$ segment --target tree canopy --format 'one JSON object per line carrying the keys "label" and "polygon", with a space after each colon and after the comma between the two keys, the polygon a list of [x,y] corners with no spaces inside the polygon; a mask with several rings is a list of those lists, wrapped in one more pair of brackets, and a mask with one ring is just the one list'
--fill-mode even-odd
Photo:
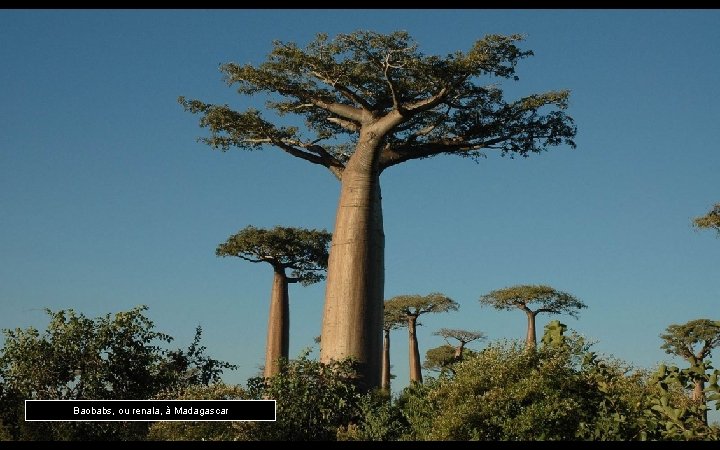
{"label": "tree canopy", "polygon": [[216,250],[217,256],[235,256],[251,262],[266,262],[276,267],[292,269],[290,282],[298,281],[305,285],[311,284],[322,280],[324,276],[323,272],[327,268],[328,254],[328,246],[332,236],[329,232],[322,230],[311,230],[277,226],[271,229],[262,229],[249,225],[230,237],[225,243],[219,245]]}
{"label": "tree canopy", "polygon": [[530,310],[530,305],[537,304],[539,307],[532,312],[539,313],[543,312],[553,314],[559,314],[564,313],[576,318],[580,309],[587,307],[584,303],[572,295],[555,289],[549,286],[543,285],[520,285],[492,291],[480,297],[481,304],[504,310],[509,310],[517,308],[526,311]]}
{"label": "tree canopy", "polygon": [[659,335],[664,342],[661,347],[669,354],[673,354],[681,357],[693,363],[701,361],[711,354],[712,350],[720,345],[720,321],[714,321],[707,319],[696,319],[680,325],[674,324],[667,327],[666,333]]}
{"label": "tree canopy", "polygon": [[442,328],[432,334],[443,337],[446,341],[450,338],[454,339],[458,341],[463,345],[476,340],[480,340],[485,339],[486,336],[485,333],[477,331],[472,331],[457,329]]}
{"label": "tree canopy", "polygon": [[717,231],[720,237],[720,203],[716,203],[714,206],[706,215],[698,217],[693,220],[693,224],[696,228],[701,229],[713,229]]}
{"label": "tree canopy", "polygon": [[429,313],[453,311],[458,309],[458,304],[453,300],[441,293],[432,293],[426,296],[418,295],[400,295],[392,298],[385,302],[385,313],[391,317],[398,315],[406,317],[417,317],[424,314]]}
{"label": "tree canopy", "polygon": [[417,44],[405,30],[382,34],[369,31],[357,31],[330,39],[327,34],[320,34],[304,48],[290,42],[275,41],[266,61],[257,65],[230,63],[219,66],[228,85],[235,86],[241,95],[267,94],[266,108],[281,116],[291,113],[304,119],[306,131],[301,131],[294,120],[285,125],[278,125],[252,107],[240,113],[225,105],[215,105],[180,97],[179,101],[188,111],[202,115],[200,125],[209,129],[211,136],[200,139],[215,148],[227,150],[232,146],[252,151],[268,144],[291,155],[325,167],[340,179],[354,148],[361,130],[387,117],[391,129],[387,130],[379,160],[379,171],[408,160],[449,153],[478,159],[486,149],[525,156],[542,151],[545,147],[564,143],[574,147],[575,125],[565,113],[569,95],[567,90],[550,91],[507,102],[497,83],[481,83],[481,77],[518,80],[515,69],[520,60],[532,55],[532,51],[520,49],[516,44],[524,38],[520,35],[488,35],[474,43],[467,52],[457,51],[444,56],[427,55],[419,51]]}

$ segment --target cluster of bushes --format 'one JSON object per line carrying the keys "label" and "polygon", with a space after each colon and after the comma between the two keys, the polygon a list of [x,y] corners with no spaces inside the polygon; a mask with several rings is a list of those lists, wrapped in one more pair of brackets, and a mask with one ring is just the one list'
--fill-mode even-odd
{"label": "cluster of bushes", "polygon": [[[580,336],[559,334],[556,328],[548,327],[538,349],[529,349],[519,342],[499,341],[468,355],[435,378],[412,384],[395,396],[383,391],[360,392],[355,367],[351,359],[327,365],[310,359],[307,353],[296,359],[282,362],[278,376],[252,378],[243,386],[224,385],[220,379],[221,370],[233,367],[204,355],[205,348],[199,345],[200,330],[188,350],[167,351],[152,343],[170,340],[168,336],[152,331],[152,324],[140,309],[92,320],[71,312],[51,313],[51,323],[44,336],[32,329],[6,332],[6,343],[0,354],[0,438],[21,440],[470,440],[720,440],[720,427],[705,423],[706,403],[695,402],[688,394],[700,374],[661,365],[656,372],[634,369],[621,361],[597,356]],[[22,422],[22,400],[27,398],[277,399],[277,422]],[[706,377],[707,403],[718,408],[717,372]]]}

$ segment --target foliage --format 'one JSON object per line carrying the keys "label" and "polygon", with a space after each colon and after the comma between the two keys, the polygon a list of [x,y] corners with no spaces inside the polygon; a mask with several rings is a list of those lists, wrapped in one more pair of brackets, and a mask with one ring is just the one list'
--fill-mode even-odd
{"label": "foliage", "polygon": [[235,439],[244,440],[300,440],[304,441],[325,440],[335,440],[338,428],[349,424],[359,418],[362,395],[356,386],[357,376],[354,362],[349,359],[326,364],[308,359],[307,353],[295,360],[284,361],[279,374],[268,379],[260,377],[248,380],[248,398],[257,399],[276,399],[276,422],[246,422],[237,424],[238,433]]}
{"label": "foliage", "polygon": [[[225,421],[200,421],[196,422],[186,421],[162,421],[151,424],[148,434],[148,440],[181,441],[226,441],[235,439],[237,432],[233,422]],[[189,386],[181,392],[175,390],[159,394],[156,398],[161,399],[192,400],[238,400],[247,399],[247,392],[240,386],[227,385],[219,381],[206,385],[193,385]]]}
{"label": "foliage", "polygon": [[545,312],[552,314],[558,314],[565,313],[573,317],[577,317],[577,310],[587,307],[584,303],[570,294],[555,289],[549,286],[543,285],[519,285],[492,291],[480,297],[480,303],[483,305],[491,306],[497,309],[506,310],[517,308],[528,311],[531,304],[538,304],[539,306],[534,313]]}
{"label": "foliage", "polygon": [[664,342],[661,347],[668,353],[682,357],[692,363],[698,362],[711,355],[712,349],[720,345],[720,321],[713,321],[706,319],[693,320],[681,325],[674,324],[667,327],[666,333],[659,335]]}
{"label": "foliage", "polygon": [[693,220],[693,224],[696,228],[701,229],[715,229],[720,237],[720,203],[716,203],[710,211],[706,215],[698,217]]}
{"label": "foliage", "polygon": [[267,262],[278,268],[288,268],[292,269],[290,281],[298,281],[305,285],[313,284],[325,278],[323,272],[327,269],[328,255],[328,248],[332,235],[325,230],[313,230],[277,226],[269,230],[257,228],[250,225],[229,237],[227,241],[219,245],[216,250],[217,256],[235,256],[251,262]]}
{"label": "foliage", "polygon": [[401,310],[397,308],[394,308],[392,304],[388,306],[388,300],[386,300],[384,304],[383,319],[383,330],[389,331],[395,329],[399,328],[405,325],[407,320],[405,313]]}
{"label": "foliage", "polygon": [[458,304],[453,300],[441,293],[432,293],[426,296],[416,295],[401,295],[393,297],[385,302],[386,317],[417,317],[423,314],[430,313],[453,311],[458,310]]}
{"label": "foliage", "polygon": [[446,344],[438,347],[432,348],[426,351],[425,360],[423,363],[422,367],[427,370],[437,372],[441,375],[448,375],[454,374],[454,370],[453,366],[464,358],[473,356],[477,353],[471,349],[463,348],[461,358],[456,358],[457,348],[451,345]]}
{"label": "foliage", "polygon": [[409,424],[397,402],[393,402],[389,395],[380,390],[365,394],[362,398],[359,405],[360,415],[356,423],[351,423],[338,429],[337,438],[342,441],[399,441],[409,430]]}
{"label": "foliage", "polygon": [[202,336],[202,327],[197,325],[194,337],[192,342],[186,350],[179,349],[166,352],[167,369],[175,376],[175,382],[173,388],[178,391],[193,388],[203,388],[212,384],[221,382],[221,375],[226,370],[236,370],[237,366],[226,362],[217,360],[210,357],[205,354],[207,348],[200,343]]}
{"label": "foliage", "polygon": [[543,348],[537,352],[528,352],[516,344],[493,344],[484,350],[454,366],[455,377],[439,379],[437,386],[427,394],[432,407],[432,427],[421,436],[425,439],[438,440],[545,440],[572,439],[579,422],[591,409],[584,394],[586,387],[582,379],[573,366],[573,359],[567,348]]}
{"label": "foliage", "polygon": [[365,31],[330,37],[321,33],[304,49],[293,43],[276,41],[266,61],[258,65],[228,63],[219,67],[229,85],[235,85],[241,95],[267,94],[266,108],[281,115],[292,114],[303,118],[307,129],[304,133],[295,125],[274,125],[255,109],[237,112],[225,105],[214,105],[182,97],[178,100],[189,112],[201,114],[200,126],[209,128],[210,136],[201,140],[212,147],[227,150],[232,146],[249,150],[271,145],[291,155],[328,168],[339,177],[354,152],[354,145],[361,130],[390,117],[397,124],[384,135],[385,146],[379,157],[379,170],[412,159],[447,154],[476,158],[483,156],[482,150],[497,149],[503,154],[528,155],[562,143],[574,146],[573,138],[576,132],[572,119],[565,115],[569,91],[553,91],[532,95],[513,101],[506,101],[498,85],[480,82],[481,77],[518,79],[515,73],[517,62],[533,54],[515,45],[523,38],[519,35],[488,35],[477,41],[468,52],[457,51],[444,57],[424,55],[408,33],[401,31],[385,34]]}
{"label": "foliage", "polygon": [[[683,391],[693,386],[699,378],[708,381],[705,366],[699,370],[695,367],[681,370],[676,367],[667,367],[661,364],[652,376],[650,381],[657,386],[656,394],[649,399],[649,408],[645,411],[650,430],[643,433],[643,438],[654,438],[668,440],[720,440],[720,429],[707,426],[705,418],[706,405],[704,402],[688,401],[687,396],[672,396],[673,388]],[[717,382],[718,371],[714,371],[714,383],[710,386],[711,390],[717,391]]]}
{"label": "foliage", "polygon": [[173,340],[169,335],[154,331],[154,323],[144,315],[147,306],[140,306],[127,311],[92,319],[72,310],[46,311],[51,318],[47,328],[42,334],[36,328],[5,330],[5,345],[0,351],[0,411],[2,419],[17,439],[67,440],[90,439],[137,439],[145,435],[147,424],[143,422],[27,422],[23,420],[23,399],[150,399],[165,389],[177,389],[217,380],[222,370],[235,368],[230,364],[214,360],[204,355],[205,347],[200,346],[201,328],[197,329],[194,341],[188,350],[167,351],[158,345]]}
{"label": "foliage", "polygon": [[544,346],[553,347],[560,347],[566,344],[566,338],[564,334],[567,329],[566,325],[557,320],[553,320],[548,323],[545,327],[545,331],[541,341]]}

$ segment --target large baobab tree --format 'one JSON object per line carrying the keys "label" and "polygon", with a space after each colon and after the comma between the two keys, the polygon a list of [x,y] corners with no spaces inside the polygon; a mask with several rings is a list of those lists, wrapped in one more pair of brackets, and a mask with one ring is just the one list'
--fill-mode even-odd
{"label": "large baobab tree", "polygon": [[[585,304],[572,295],[545,285],[519,285],[493,291],[480,297],[481,304],[485,306],[491,306],[497,309],[504,310],[519,309],[526,313],[527,319],[526,347],[530,349],[537,348],[535,323],[537,315],[541,313],[556,314],[565,313],[577,319],[579,309],[586,308]],[[539,305],[536,309],[530,309],[533,304]]]}
{"label": "large baobab tree", "polygon": [[[711,355],[712,350],[720,345],[720,321],[714,321],[707,319],[699,319],[690,321],[681,325],[674,324],[667,327],[666,333],[659,335],[664,342],[661,347],[666,353],[679,356],[687,361],[694,368],[700,369],[704,373],[704,360]],[[696,377],[692,398],[698,402],[704,402],[704,377]]]}
{"label": "large baobab tree", "polygon": [[720,237],[720,203],[716,203],[713,208],[707,214],[703,216],[697,217],[693,220],[693,224],[696,228],[701,229],[714,229]]}
{"label": "large baobab tree", "polygon": [[[311,230],[278,226],[268,230],[247,226],[218,246],[215,253],[219,256],[235,256],[254,263],[266,262],[272,266],[274,274],[270,302],[264,373],[264,377],[270,377],[278,373],[279,367],[278,363],[280,358],[288,359],[289,345],[289,301],[288,284],[299,282],[305,286],[322,280],[327,266],[328,254],[328,246],[332,235],[324,230]],[[285,272],[291,268],[290,276]]]}
{"label": "large baobab tree", "polygon": [[383,339],[383,354],[382,358],[381,389],[388,392],[390,391],[391,374],[390,353],[390,331],[400,327],[404,324],[406,319],[399,311],[392,308],[384,308]]}
{"label": "large baobab tree", "polygon": [[[570,96],[567,90],[549,91],[507,101],[499,85],[501,79],[516,79],[516,64],[533,53],[519,48],[520,35],[489,35],[476,41],[467,52],[458,51],[444,56],[424,55],[406,31],[387,34],[359,31],[330,38],[322,33],[304,48],[289,42],[275,42],[266,61],[256,65],[228,63],[221,66],[226,82],[244,96],[265,95],[270,117],[253,108],[238,112],[225,105],[215,105],[179,97],[187,111],[201,115],[200,124],[211,132],[204,142],[220,150],[273,148],[329,170],[341,183],[330,255],[322,331],[321,362],[352,356],[360,365],[360,374],[368,388],[379,386],[384,292],[384,238],[380,180],[383,170],[410,160],[429,158],[440,155],[455,155],[477,160],[493,150],[501,154],[528,156],[565,143],[573,148],[576,129],[571,118],[564,113]],[[299,120],[282,121],[286,114],[304,119],[305,127],[298,127]]]}
{"label": "large baobab tree", "polygon": [[457,310],[459,305],[453,300],[440,293],[432,293],[426,296],[416,295],[402,295],[394,297],[385,302],[385,310],[387,315],[403,317],[408,330],[409,342],[409,353],[410,381],[415,382],[422,383],[422,378],[420,358],[416,329],[418,324],[417,320],[419,316],[429,313],[436,313]]}

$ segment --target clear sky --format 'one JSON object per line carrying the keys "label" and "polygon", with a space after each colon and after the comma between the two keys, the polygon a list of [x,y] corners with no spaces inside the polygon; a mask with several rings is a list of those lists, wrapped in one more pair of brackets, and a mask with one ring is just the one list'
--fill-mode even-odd
{"label": "clear sky", "polygon": [[[569,112],[578,125],[577,149],[558,147],[526,159],[502,158],[492,153],[478,164],[455,156],[413,161],[389,169],[382,177],[386,246],[386,296],[441,291],[461,304],[459,311],[424,318],[418,334],[421,353],[444,342],[430,333],[444,326],[484,331],[490,339],[523,338],[526,319],[520,311],[499,312],[479,306],[479,295],[514,284],[543,283],[573,294],[590,306],[578,319],[559,317],[573,329],[597,342],[594,349],[649,368],[662,361],[681,363],[662,352],[658,335],[670,324],[701,318],[720,319],[720,241],[711,231],[695,232],[690,222],[720,200],[720,11],[405,10],[63,11],[1,10],[0,23],[0,328],[47,326],[42,308],[72,308],[92,317],[145,304],[158,329],[176,337],[177,346],[187,347],[198,323],[204,327],[204,342],[212,356],[238,364],[239,370],[224,375],[227,382],[239,382],[257,374],[263,358],[272,270],[266,266],[215,256],[215,246],[249,223],[262,228],[277,225],[332,229],[340,184],[328,171],[275,150],[219,152],[195,141],[207,132],[177,102],[178,95],[244,108],[251,104],[222,82],[219,63],[261,63],[275,39],[307,44],[319,31],[334,34],[362,29],[384,32],[407,29],[424,52],[442,54],[466,49],[486,33],[525,33],[523,47],[536,53],[517,67],[520,81],[504,83],[509,97],[556,89],[572,90]],[[291,286],[291,356],[297,356],[320,332],[324,283],[309,287]],[[392,357],[397,388],[408,384],[407,337],[402,330],[393,332]],[[539,317],[539,329],[555,317]]]}

